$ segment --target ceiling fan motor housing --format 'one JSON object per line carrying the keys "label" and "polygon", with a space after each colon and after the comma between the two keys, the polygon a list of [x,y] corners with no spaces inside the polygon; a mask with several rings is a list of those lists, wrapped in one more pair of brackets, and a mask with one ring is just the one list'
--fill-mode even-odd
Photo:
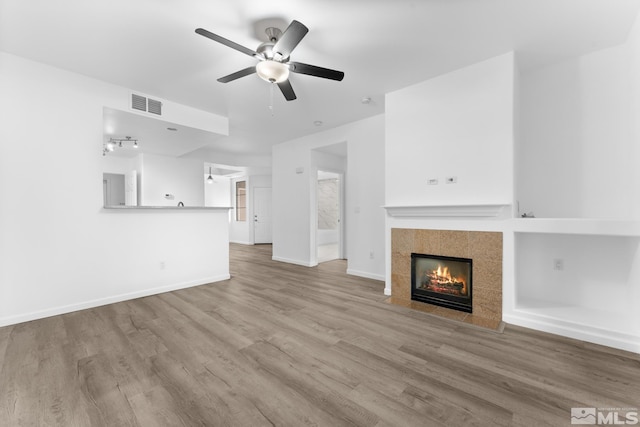
{"label": "ceiling fan motor housing", "polygon": [[256,48],[257,53],[261,54],[264,58],[269,60],[274,58],[273,57],[273,46],[276,44],[273,42],[265,42],[261,44],[260,44],[257,49]]}

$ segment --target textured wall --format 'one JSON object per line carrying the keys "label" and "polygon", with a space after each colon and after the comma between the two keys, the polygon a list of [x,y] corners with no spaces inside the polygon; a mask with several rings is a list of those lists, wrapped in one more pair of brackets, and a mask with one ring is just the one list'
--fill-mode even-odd
{"label": "textured wall", "polygon": [[325,229],[334,230],[338,228],[339,210],[339,199],[338,180],[334,178],[332,179],[323,179],[318,181],[318,229]]}

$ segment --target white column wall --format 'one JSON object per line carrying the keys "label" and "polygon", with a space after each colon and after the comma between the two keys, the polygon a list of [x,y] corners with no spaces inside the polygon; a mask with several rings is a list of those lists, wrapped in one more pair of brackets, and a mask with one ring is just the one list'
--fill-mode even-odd
{"label": "white column wall", "polygon": [[[321,147],[346,142],[347,148],[345,218],[348,267],[348,273],[383,280],[385,272],[384,253],[384,212],[382,208],[384,201],[384,116],[380,115],[276,145],[273,149],[273,204],[274,208],[273,255],[275,260],[308,266],[314,265],[315,237],[315,191],[318,163],[312,159],[312,150]],[[373,250],[374,258],[369,257]]]}
{"label": "white column wall", "polygon": [[[510,205],[513,197],[514,97],[515,73],[514,54],[508,53],[389,94],[386,99],[386,134],[385,149],[386,171],[386,189],[385,206],[432,206],[494,204]],[[493,218],[400,218],[388,216],[386,222],[386,256],[387,268],[385,294],[391,294],[390,262],[391,258],[391,228],[453,229],[458,230],[505,231],[505,217]],[[511,238],[506,238],[503,250],[504,287],[513,287],[513,256]],[[447,184],[444,180],[451,175],[457,177],[457,184]],[[429,179],[438,179],[438,185],[429,185]],[[506,290],[507,299],[514,293]]]}
{"label": "white column wall", "polygon": [[[388,94],[386,98],[386,139],[385,143],[386,179],[386,204],[394,206],[411,205],[504,204],[511,204],[513,195],[514,93],[514,54],[508,53]],[[445,184],[446,177],[457,177],[457,184]],[[429,179],[438,179],[438,185],[429,185]]]}

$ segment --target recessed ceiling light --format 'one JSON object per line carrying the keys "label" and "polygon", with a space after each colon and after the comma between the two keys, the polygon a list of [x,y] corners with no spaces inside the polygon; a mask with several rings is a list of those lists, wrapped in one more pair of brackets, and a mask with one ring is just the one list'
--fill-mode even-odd
{"label": "recessed ceiling light", "polygon": [[372,101],[373,100],[369,97],[364,97],[361,99],[361,103],[364,104],[370,104]]}
{"label": "recessed ceiling light", "polygon": [[167,127],[167,130],[172,131],[177,131],[177,128],[169,127]]}
{"label": "recessed ceiling light", "polygon": [[322,126],[323,124],[323,122],[319,120],[317,120],[313,122],[315,126]]}

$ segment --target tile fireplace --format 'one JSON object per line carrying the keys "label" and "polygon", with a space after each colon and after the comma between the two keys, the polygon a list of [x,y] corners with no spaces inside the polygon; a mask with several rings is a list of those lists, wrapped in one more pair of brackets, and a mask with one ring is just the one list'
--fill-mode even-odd
{"label": "tile fireplace", "polygon": [[[502,329],[502,269],[503,239],[502,232],[463,230],[417,229],[391,228],[391,294],[390,303],[401,305],[439,316],[495,330]],[[438,301],[415,298],[418,288],[422,291],[433,292]],[[426,262],[422,256],[412,258],[412,254],[428,254],[432,259]],[[459,304],[469,306],[462,310],[454,306]],[[446,266],[443,260],[452,263]],[[440,263],[440,272],[438,275],[438,263]],[[469,274],[465,279],[460,277]],[[448,272],[444,271],[448,266]]]}

